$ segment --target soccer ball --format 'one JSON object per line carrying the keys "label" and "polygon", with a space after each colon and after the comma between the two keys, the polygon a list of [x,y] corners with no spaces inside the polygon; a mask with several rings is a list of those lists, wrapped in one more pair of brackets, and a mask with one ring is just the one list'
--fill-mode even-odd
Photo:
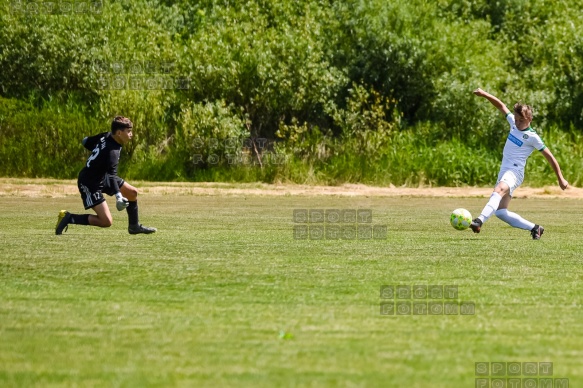
{"label": "soccer ball", "polygon": [[463,230],[468,229],[472,221],[471,213],[467,210],[462,208],[458,208],[453,211],[450,217],[450,222],[454,229],[459,230]]}

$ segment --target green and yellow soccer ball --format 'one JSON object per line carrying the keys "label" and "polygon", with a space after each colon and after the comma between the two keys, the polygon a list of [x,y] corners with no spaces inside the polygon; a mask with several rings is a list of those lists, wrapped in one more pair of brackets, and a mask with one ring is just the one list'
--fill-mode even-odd
{"label": "green and yellow soccer ball", "polygon": [[450,217],[450,222],[454,229],[459,230],[463,230],[468,229],[472,221],[471,213],[467,210],[462,208],[458,208],[453,211]]}

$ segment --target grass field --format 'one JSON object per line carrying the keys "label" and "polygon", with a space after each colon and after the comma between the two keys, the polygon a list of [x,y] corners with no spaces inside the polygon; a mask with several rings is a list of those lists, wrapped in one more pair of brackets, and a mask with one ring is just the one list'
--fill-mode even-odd
{"label": "grass field", "polygon": [[[221,193],[206,196],[145,194],[140,199],[141,222],[159,229],[155,235],[127,235],[127,214],[114,211],[114,225],[108,229],[73,226],[62,236],[53,235],[58,210],[83,211],[79,197],[41,198],[0,197],[0,387],[90,386],[141,387],[152,386],[211,387],[228,386],[273,387],[283,386],[402,387],[475,387],[475,362],[552,362],[554,378],[568,378],[570,387],[583,386],[583,336],[582,247],[580,221],[583,217],[583,201],[572,199],[515,199],[512,209],[547,228],[541,241],[532,241],[528,232],[510,228],[495,218],[488,222],[480,235],[456,231],[447,224],[450,211],[461,206],[476,214],[486,202],[484,198],[450,198],[226,195]],[[294,209],[372,209],[373,224],[389,227],[385,240],[294,240]],[[475,315],[380,315],[382,285],[455,285],[458,290],[458,300],[475,302]]]}

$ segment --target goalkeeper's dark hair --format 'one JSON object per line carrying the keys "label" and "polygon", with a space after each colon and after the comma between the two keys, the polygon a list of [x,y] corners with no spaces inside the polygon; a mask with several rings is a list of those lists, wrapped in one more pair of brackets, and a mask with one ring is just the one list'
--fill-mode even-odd
{"label": "goalkeeper's dark hair", "polygon": [[123,116],[116,116],[113,120],[111,126],[111,133],[114,134],[119,130],[123,130],[127,128],[133,128],[133,124],[131,120]]}

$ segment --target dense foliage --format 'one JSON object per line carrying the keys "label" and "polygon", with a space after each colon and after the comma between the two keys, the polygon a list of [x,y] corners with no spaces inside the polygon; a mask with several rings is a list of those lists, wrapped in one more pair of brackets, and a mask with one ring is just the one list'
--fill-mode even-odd
{"label": "dense foliage", "polygon": [[[74,177],[86,155],[79,142],[83,136],[107,130],[112,117],[122,113],[136,123],[136,138],[124,153],[123,174],[133,179],[162,180],[252,180],[321,183],[361,182],[376,184],[440,185],[493,184],[508,125],[488,102],[471,94],[477,87],[493,92],[510,106],[520,99],[536,108],[534,123],[561,164],[570,183],[581,184],[583,107],[583,18],[578,1],[508,0],[493,2],[485,0],[350,0],[339,2],[324,0],[201,0],[132,0],[93,2],[4,1],[0,8],[0,175]],[[531,160],[527,183],[548,184],[556,181],[545,160],[538,155]]]}

